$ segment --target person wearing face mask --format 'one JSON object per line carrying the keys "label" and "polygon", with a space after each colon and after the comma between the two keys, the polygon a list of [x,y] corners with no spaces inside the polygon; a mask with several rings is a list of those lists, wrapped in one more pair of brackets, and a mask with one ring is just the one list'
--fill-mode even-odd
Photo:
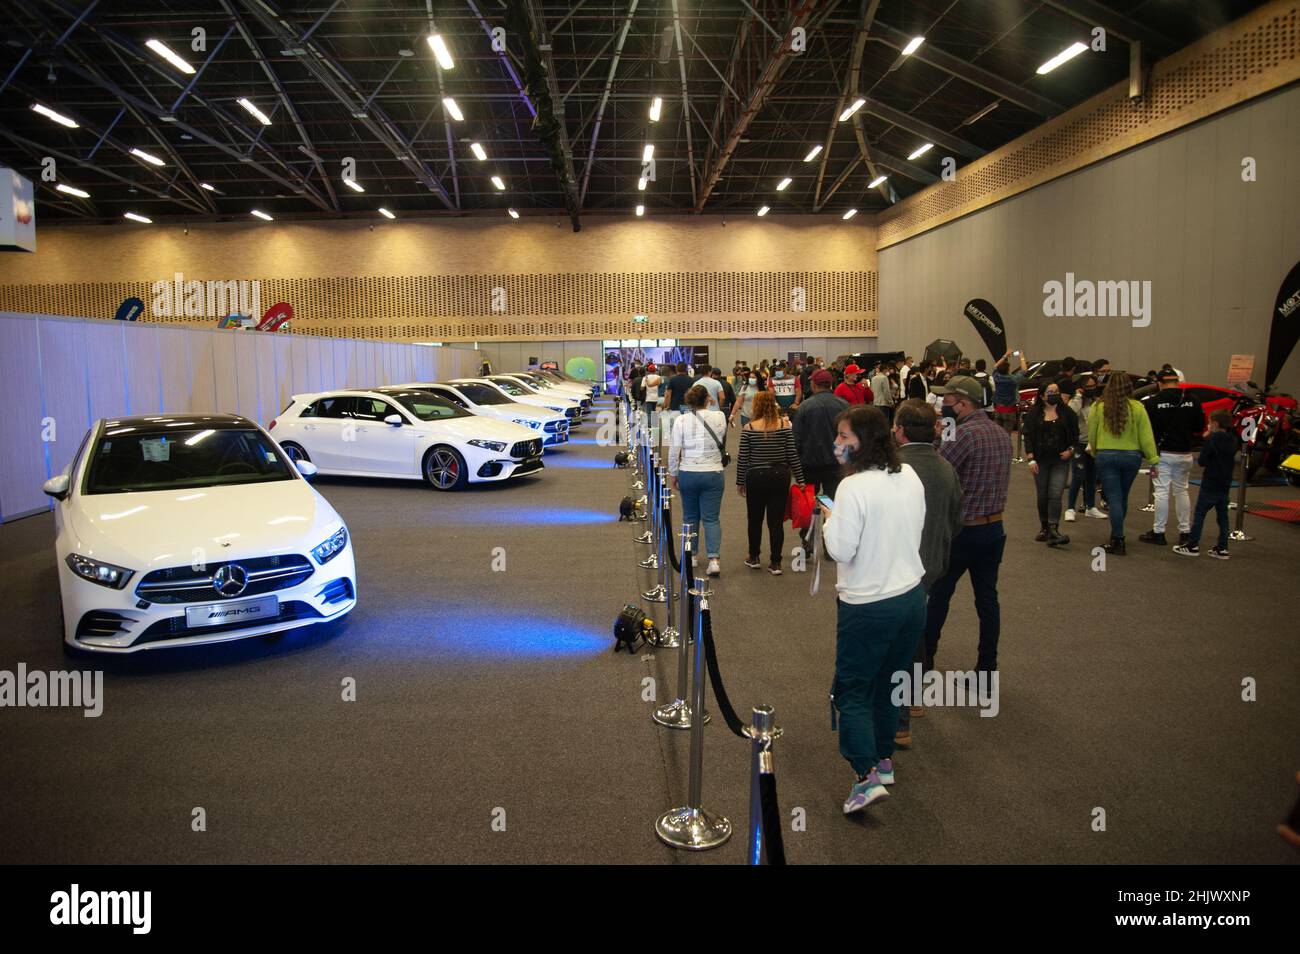
{"label": "person wearing face mask", "polygon": [[873,395],[870,388],[860,381],[864,370],[855,364],[849,364],[844,369],[844,381],[836,388],[834,393],[851,405],[866,404],[873,403]]}
{"label": "person wearing face mask", "polygon": [[784,364],[779,364],[772,373],[771,388],[781,415],[788,417],[790,410],[794,404],[796,395],[796,379],[789,375]]}
{"label": "person wearing face mask", "polygon": [[837,419],[836,445],[849,473],[840,483],[833,508],[823,507],[825,553],[837,563],[837,623],[835,668],[832,692],[833,715],[838,713],[840,754],[849,762],[856,779],[842,808],[848,815],[890,795],[886,787],[895,782],[894,745],[900,710],[893,703],[893,674],[908,670],[916,643],[925,626],[924,566],[920,555],[926,511],[925,487],[915,471],[901,460],[883,413],[875,406],[854,406]]}
{"label": "person wearing face mask", "polygon": [[[1085,516],[1105,520],[1107,515],[1096,506],[1097,487],[1095,458],[1088,449],[1087,440],[1089,416],[1094,405],[1101,394],[1101,389],[1094,374],[1088,373],[1083,376],[1069,405],[1076,415],[1079,433],[1072,459],[1072,475],[1067,496],[1067,507],[1063,515],[1066,522],[1074,522],[1078,509],[1083,509]],[[1081,492],[1084,508],[1075,508]]]}
{"label": "person wearing face mask", "polygon": [[753,398],[759,392],[767,389],[767,382],[765,376],[762,372],[749,371],[747,376],[742,374],[743,386],[738,388],[736,404],[728,421],[728,426],[734,426],[738,416],[742,428],[753,418]]}
{"label": "person wearing face mask", "polygon": [[926,635],[926,669],[932,669],[952,596],[961,577],[969,571],[979,620],[979,643],[976,670],[991,672],[998,669],[997,653],[1000,634],[1000,608],[996,584],[1006,538],[1002,520],[1009,485],[1012,450],[1010,436],[982,410],[983,388],[973,377],[955,376],[937,390],[942,395],[944,419],[938,452],[956,469],[963,496],[963,529],[953,538],[947,571],[931,586],[927,608]]}
{"label": "person wearing face mask", "polygon": [[1053,381],[1040,388],[1032,408],[1026,415],[1023,423],[1024,451],[1035,480],[1041,529],[1034,539],[1054,547],[1068,543],[1070,538],[1059,533],[1063,494],[1069,477],[1074,448],[1079,439],[1078,420],[1072,409],[1062,399],[1059,382]]}

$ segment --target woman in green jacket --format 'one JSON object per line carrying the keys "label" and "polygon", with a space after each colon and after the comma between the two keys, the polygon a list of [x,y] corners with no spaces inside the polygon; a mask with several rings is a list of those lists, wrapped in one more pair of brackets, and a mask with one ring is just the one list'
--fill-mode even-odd
{"label": "woman in green jacket", "polygon": [[1144,407],[1131,397],[1133,390],[1130,378],[1124,371],[1110,371],[1102,398],[1091,408],[1088,420],[1089,445],[1097,461],[1097,474],[1109,507],[1111,539],[1104,548],[1109,554],[1122,555],[1126,554],[1124,528],[1129,491],[1144,460],[1150,466],[1152,478],[1156,475],[1157,451],[1150,422]]}

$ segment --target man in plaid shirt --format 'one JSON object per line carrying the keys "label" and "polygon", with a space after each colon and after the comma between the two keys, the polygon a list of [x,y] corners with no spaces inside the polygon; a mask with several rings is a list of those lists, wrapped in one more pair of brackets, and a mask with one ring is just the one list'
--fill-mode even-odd
{"label": "man in plaid shirt", "polygon": [[978,671],[997,670],[997,648],[1000,630],[1000,609],[997,591],[997,578],[1006,540],[1002,519],[1007,496],[1012,452],[1010,436],[983,411],[984,392],[981,383],[973,377],[957,374],[935,392],[942,395],[944,423],[939,452],[956,469],[963,496],[963,529],[952,539],[948,569],[930,588],[927,610],[926,643],[926,669],[934,669],[934,658],[955,587],[965,572],[970,572],[979,622]]}

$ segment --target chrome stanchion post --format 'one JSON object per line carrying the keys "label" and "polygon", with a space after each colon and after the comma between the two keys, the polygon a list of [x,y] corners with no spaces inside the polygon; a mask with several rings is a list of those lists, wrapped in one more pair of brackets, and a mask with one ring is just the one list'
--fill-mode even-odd
{"label": "chrome stanchion post", "polygon": [[[663,648],[677,648],[681,646],[680,631],[672,625],[673,601],[680,598],[680,592],[675,593],[669,550],[674,544],[669,537],[670,521],[664,520],[661,544],[661,562],[662,580],[666,595],[665,629],[661,632],[658,645]],[[665,511],[670,511],[672,498],[670,481],[666,481],[664,487],[663,504]]]}
{"label": "chrome stanchion post", "polygon": [[644,528],[642,533],[634,541],[643,544],[652,544],[655,538],[653,529],[651,525],[651,517],[649,503],[654,494],[655,472],[653,468],[653,457],[647,446],[646,453],[646,469],[644,473],[644,494],[638,501],[638,506],[643,505],[641,516]]}
{"label": "chrome stanchion post", "polygon": [[[686,585],[686,575],[689,562],[692,556],[690,525],[683,523],[680,533],[683,542],[679,578],[679,646],[677,692],[674,701],[654,710],[651,717],[657,724],[674,729],[690,729],[692,721],[692,710],[687,697],[689,693],[689,658],[687,649],[692,638],[691,618],[692,604]],[[702,723],[707,724],[710,718],[707,710],[701,710]]]}
{"label": "chrome stanchion post", "polygon": [[660,565],[660,552],[662,548],[662,536],[660,500],[663,480],[662,466],[655,464],[649,472],[650,479],[646,495],[646,515],[647,533],[651,535],[649,540],[639,540],[657,546],[656,550],[652,551],[648,558],[639,562],[640,567],[646,569],[658,569]]}
{"label": "chrome stanchion post", "polygon": [[1244,448],[1241,454],[1241,464],[1238,479],[1239,486],[1236,511],[1235,528],[1229,535],[1229,540],[1248,542],[1255,539],[1244,531],[1244,519],[1247,508],[1246,500],[1248,461],[1249,457],[1248,448]]}
{"label": "chrome stanchion post", "polygon": [[[728,840],[732,832],[731,822],[725,817],[702,808],[703,730],[704,720],[696,720],[691,724],[690,749],[689,792],[687,805],[667,811],[656,822],[656,834],[670,846],[689,850],[702,850],[720,846]],[[703,625],[703,614],[708,608],[708,598],[714,591],[705,589],[704,580],[696,580],[696,587],[690,590],[690,596],[699,601],[696,611],[695,646],[693,657],[692,707],[694,711],[702,711],[705,673]]]}
{"label": "chrome stanchion post", "polygon": [[749,865],[768,865],[767,848],[767,835],[764,829],[760,780],[763,775],[770,775],[774,772],[772,746],[773,741],[781,736],[783,730],[774,724],[774,711],[771,706],[762,705],[753,708],[752,725],[745,730],[752,740],[751,763],[751,787],[749,841]]}
{"label": "chrome stanchion post", "polygon": [[[642,568],[659,570],[663,562],[664,552],[664,532],[662,524],[662,489],[664,485],[664,469],[661,464],[654,473],[655,478],[654,483],[655,497],[651,499],[650,505],[654,508],[651,524],[654,535],[656,548],[647,560],[640,562]],[[660,603],[667,602],[667,591],[664,582],[659,582],[642,596],[648,602]]]}

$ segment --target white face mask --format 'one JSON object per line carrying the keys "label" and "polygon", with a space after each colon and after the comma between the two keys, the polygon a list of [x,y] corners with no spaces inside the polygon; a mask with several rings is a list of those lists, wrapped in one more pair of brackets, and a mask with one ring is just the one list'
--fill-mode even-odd
{"label": "white face mask", "polygon": [[847,464],[849,461],[850,449],[845,445],[837,443],[833,445],[834,454],[837,460],[842,464]]}

